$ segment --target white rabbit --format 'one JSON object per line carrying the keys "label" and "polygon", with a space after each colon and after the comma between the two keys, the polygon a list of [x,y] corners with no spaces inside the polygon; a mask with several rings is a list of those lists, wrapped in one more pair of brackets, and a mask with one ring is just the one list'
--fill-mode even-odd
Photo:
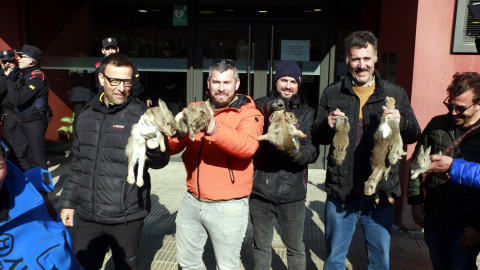
{"label": "white rabbit", "polygon": [[148,144],[149,148],[155,148],[159,146],[161,151],[165,152],[166,148],[162,131],[166,136],[171,136],[175,135],[176,129],[176,124],[172,113],[168,109],[165,103],[159,98],[159,107],[153,107],[148,109],[140,118],[137,124],[132,125],[131,135],[128,139],[125,151],[128,158],[128,172],[127,181],[130,185],[135,183],[134,166],[138,163],[138,170],[136,183],[138,187],[142,187],[144,183],[143,178],[143,173],[146,156],[146,143],[148,139],[156,138],[158,143],[154,143],[153,145]]}

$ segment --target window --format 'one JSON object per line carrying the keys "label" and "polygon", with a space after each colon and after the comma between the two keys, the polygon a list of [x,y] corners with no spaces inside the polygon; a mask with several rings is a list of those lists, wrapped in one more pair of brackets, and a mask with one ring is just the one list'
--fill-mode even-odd
{"label": "window", "polygon": [[457,0],[456,7],[455,21],[452,44],[452,53],[477,53],[477,49],[475,44],[475,40],[480,38],[480,18],[474,18],[468,7],[469,4],[480,3],[480,0]]}

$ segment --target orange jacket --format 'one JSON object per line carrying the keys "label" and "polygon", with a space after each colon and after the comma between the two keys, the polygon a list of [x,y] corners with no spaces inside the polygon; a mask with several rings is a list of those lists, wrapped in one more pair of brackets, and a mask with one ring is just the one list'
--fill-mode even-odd
{"label": "orange jacket", "polygon": [[168,140],[171,154],[176,154],[185,149],[182,157],[187,173],[187,187],[189,191],[201,200],[212,200],[219,201],[240,198],[250,195],[253,183],[253,156],[259,146],[257,137],[262,135],[264,122],[263,115],[257,110],[253,101],[250,97],[243,95],[237,95],[238,99],[229,106],[215,113],[214,118],[217,124],[216,129],[212,135],[207,135],[203,132],[195,133],[195,141],[191,141],[188,136],[183,138],[173,137]]}

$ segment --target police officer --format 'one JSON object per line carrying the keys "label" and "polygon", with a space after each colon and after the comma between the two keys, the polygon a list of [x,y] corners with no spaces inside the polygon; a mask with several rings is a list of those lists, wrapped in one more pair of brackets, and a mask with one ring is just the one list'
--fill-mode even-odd
{"label": "police officer", "polygon": [[19,119],[19,123],[15,131],[15,138],[13,144],[13,148],[23,170],[28,170],[32,168],[39,168],[48,169],[45,153],[45,137],[48,121],[48,103],[49,83],[45,74],[41,71],[40,64],[42,57],[42,53],[40,49],[31,45],[25,44],[20,51],[15,51],[19,54],[18,61],[18,67],[13,70],[7,77],[7,88],[12,102],[15,107],[15,112]]}
{"label": "police officer", "polygon": [[[117,38],[109,37],[102,40],[102,47],[101,51],[104,56],[101,61],[97,62],[95,66],[95,73],[96,87],[98,90],[98,92],[103,92],[103,86],[100,85],[98,74],[101,73],[103,59],[104,59],[111,54],[118,53],[120,49],[117,45]],[[138,97],[142,93],[143,89],[141,87],[140,77],[139,73],[134,66],[133,75],[134,83],[132,87],[132,93],[134,97]]]}
{"label": "police officer", "polygon": [[0,99],[2,103],[1,121],[4,131],[5,137],[10,145],[13,145],[14,136],[15,129],[18,124],[18,118],[15,113],[14,106],[11,101],[7,89],[7,76],[17,67],[17,63],[14,52],[11,50],[0,51],[1,70],[0,71]]}

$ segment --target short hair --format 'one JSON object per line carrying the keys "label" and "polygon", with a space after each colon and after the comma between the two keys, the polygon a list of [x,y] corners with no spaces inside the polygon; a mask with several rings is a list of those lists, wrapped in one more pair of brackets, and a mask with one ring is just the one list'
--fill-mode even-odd
{"label": "short hair", "polygon": [[221,73],[222,73],[228,70],[232,70],[233,71],[234,81],[238,80],[239,77],[237,65],[235,61],[234,60],[226,59],[213,59],[210,65],[209,72],[209,77],[207,78],[211,79],[212,75],[212,72],[215,70]]}
{"label": "short hair", "polygon": [[458,72],[453,75],[453,79],[452,83],[448,86],[447,91],[449,97],[456,97],[470,90],[473,92],[473,102],[477,104],[480,100],[480,75],[476,72],[472,72],[458,73]]}
{"label": "short hair", "polygon": [[123,54],[119,53],[114,53],[105,58],[102,62],[101,74],[102,73],[103,75],[108,65],[111,65],[117,67],[130,67],[133,72],[134,66],[133,62],[128,58],[128,57]]}
{"label": "short hair", "polygon": [[350,49],[355,47],[362,48],[366,48],[369,42],[371,44],[374,50],[375,56],[375,63],[377,60],[376,54],[378,50],[378,40],[374,34],[372,32],[368,31],[356,31],[358,32],[353,32],[348,35],[345,39],[343,44],[344,48],[345,61],[348,65],[349,61],[349,53]]}

